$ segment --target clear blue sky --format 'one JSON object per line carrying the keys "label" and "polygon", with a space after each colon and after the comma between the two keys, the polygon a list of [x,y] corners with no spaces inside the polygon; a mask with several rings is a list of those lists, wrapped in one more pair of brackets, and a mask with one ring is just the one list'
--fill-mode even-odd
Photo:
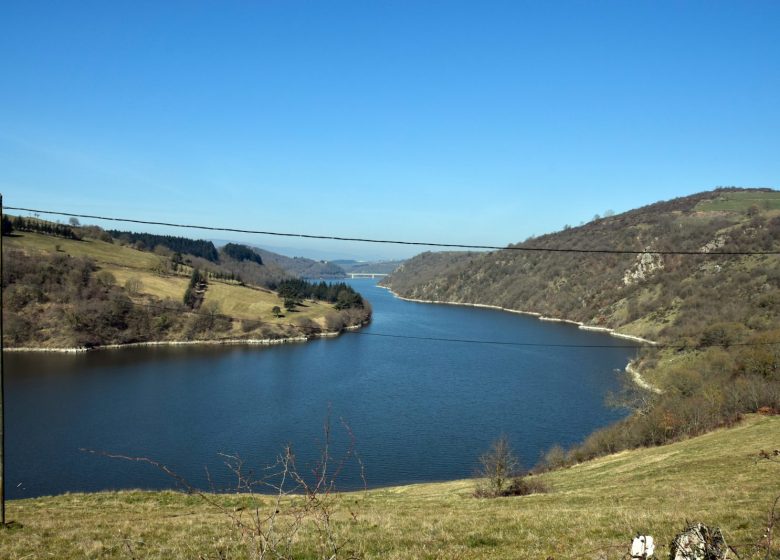
{"label": "clear blue sky", "polygon": [[[41,2],[25,0],[0,5],[0,188],[8,205],[258,229],[352,236],[500,245],[586,221],[608,209],[618,211],[723,185],[778,187],[780,177],[780,1],[450,2],[422,1],[150,1]],[[412,255],[411,249],[255,237],[242,239],[261,245],[297,247],[299,253],[370,258]]]}

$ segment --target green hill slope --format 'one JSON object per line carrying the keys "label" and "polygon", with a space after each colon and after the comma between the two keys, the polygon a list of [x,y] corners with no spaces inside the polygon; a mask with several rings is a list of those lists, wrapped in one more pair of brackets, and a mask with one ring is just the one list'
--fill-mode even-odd
{"label": "green hill slope", "polygon": [[[141,250],[113,239],[104,233],[73,239],[27,231],[16,231],[4,238],[3,294],[4,298],[4,340],[7,347],[65,348],[165,341],[217,341],[247,339],[274,339],[309,336],[321,332],[335,332],[347,325],[360,324],[370,316],[370,308],[337,309],[330,302],[303,300],[291,310],[278,313],[273,308],[285,310],[285,299],[263,285],[275,286],[291,277],[277,267],[232,258],[220,253],[214,263],[192,255],[181,255],[165,248]],[[199,269],[203,278],[203,293],[195,305],[185,305],[183,300],[194,268]]]}
{"label": "green hill slope", "polygon": [[713,318],[720,322],[738,322],[755,331],[774,327],[780,311],[780,259],[776,256],[731,257],[721,256],[660,255],[652,251],[780,251],[780,191],[713,191],[657,204],[529,240],[513,247],[558,248],[586,250],[649,251],[641,255],[499,251],[488,253],[425,253],[408,261],[382,283],[406,298],[490,304],[584,322],[591,325],[618,328],[623,332],[665,341],[698,343],[705,326],[712,324]]}
{"label": "green hill slope", "polygon": [[[776,449],[780,440],[780,417],[751,416],[738,426],[666,446],[620,453],[540,476],[550,489],[548,494],[482,500],[473,497],[475,480],[396,487],[340,495],[330,502],[329,531],[344,544],[338,558],[349,558],[351,553],[369,559],[464,558],[474,559],[559,558],[603,559],[624,557],[636,532],[653,535],[659,546],[655,557],[666,558],[671,539],[690,519],[721,527],[728,543],[734,546],[742,558],[765,558],[766,550],[751,546],[762,542],[772,502],[780,492],[780,464],[759,459],[759,451]],[[303,500],[284,498],[279,505],[272,499],[214,495],[215,507],[196,496],[170,492],[123,491],[92,494],[72,494],[9,502],[8,517],[22,527],[0,532],[0,557],[11,559],[56,557],[65,560],[79,558],[248,558],[252,539],[243,537],[234,520],[248,522],[257,507],[261,517],[278,510],[279,536],[291,536],[283,527],[291,522]],[[296,558],[322,558],[316,552],[321,534],[310,516],[305,515],[291,547]],[[780,556],[780,547],[775,543],[771,559]]]}

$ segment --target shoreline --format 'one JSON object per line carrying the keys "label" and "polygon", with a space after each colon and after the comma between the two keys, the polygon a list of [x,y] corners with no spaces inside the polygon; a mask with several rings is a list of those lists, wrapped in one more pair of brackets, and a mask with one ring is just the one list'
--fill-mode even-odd
{"label": "shoreline", "polygon": [[303,335],[294,337],[255,339],[224,339],[169,341],[155,341],[137,342],[122,344],[111,344],[92,347],[27,347],[5,348],[3,352],[81,354],[104,350],[120,350],[133,348],[152,347],[197,346],[272,346],[285,344],[304,343],[317,338],[334,338],[340,336],[343,331],[355,331],[370,323],[370,319],[357,324],[345,326],[341,331],[326,331],[309,335]]}
{"label": "shoreline", "polygon": [[[575,325],[582,330],[605,333],[616,338],[631,340],[655,346],[658,342],[633,335],[621,333],[607,327],[590,326],[581,322],[559,318],[543,316],[541,313],[514,309],[495,305],[433,300],[426,300],[402,297],[388,286],[377,286],[389,291],[395,297],[402,300],[416,303],[450,305],[473,307],[491,309],[535,317],[541,321],[560,323]],[[634,361],[630,360],[623,371],[631,376],[635,384],[646,390],[659,394],[664,391],[653,385],[644,379],[641,374],[634,366]]]}

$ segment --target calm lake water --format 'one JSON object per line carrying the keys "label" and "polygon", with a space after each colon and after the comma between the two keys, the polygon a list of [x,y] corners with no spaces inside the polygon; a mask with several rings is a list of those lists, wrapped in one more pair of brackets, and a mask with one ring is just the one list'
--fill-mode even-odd
{"label": "calm lake water", "polygon": [[[330,417],[332,454],[341,458],[351,444],[362,461],[368,486],[464,478],[473,474],[479,456],[498,435],[506,434],[526,467],[532,467],[543,451],[556,443],[566,446],[582,440],[591,431],[619,419],[623,413],[603,407],[605,392],[618,388],[623,368],[634,352],[620,339],[496,310],[404,302],[364,278],[350,283],[373,303],[373,323],[358,334],[274,347],[182,348],[131,349],[74,355],[6,354],[6,451],[8,496],[14,498],[103,489],[173,487],[173,482],[153,467],[84,453],[81,448],[156,459],[203,488],[229,489],[233,481],[219,454],[238,454],[259,472],[274,460],[286,442],[293,444],[299,470],[306,473],[315,463],[324,438],[323,425]],[[553,348],[443,342],[384,337],[377,334],[533,343],[608,345],[613,348]],[[362,486],[357,463],[349,460],[336,482],[342,490]]]}

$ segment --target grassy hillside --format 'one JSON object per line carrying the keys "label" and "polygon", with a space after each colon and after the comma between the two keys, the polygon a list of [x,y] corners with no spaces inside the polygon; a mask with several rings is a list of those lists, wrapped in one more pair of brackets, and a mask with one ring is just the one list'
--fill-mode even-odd
{"label": "grassy hillside", "polygon": [[[655,557],[666,558],[671,539],[691,519],[722,527],[727,542],[735,547],[742,558],[764,558],[767,551],[751,546],[762,541],[772,500],[780,493],[780,464],[759,459],[759,451],[780,447],[780,417],[751,416],[735,427],[666,446],[620,453],[540,476],[550,489],[549,493],[520,497],[483,499],[473,498],[475,480],[387,488],[340,495],[332,504],[331,532],[346,543],[339,557],[348,558],[350,552],[367,559],[463,558],[474,559],[556,558],[621,559],[636,532],[653,535],[659,545]],[[55,557],[65,560],[79,558],[248,558],[248,541],[243,540],[227,514],[247,522],[257,504],[264,515],[278,509],[280,527],[289,522],[301,500],[284,499],[278,507],[273,500],[225,495],[213,497],[226,513],[192,495],[170,492],[123,491],[92,494],[73,494],[9,502],[8,515],[18,526],[0,532],[0,557],[12,560]],[[307,517],[292,542],[295,558],[319,558],[315,517]],[[769,558],[780,558],[780,547],[776,543]]]}
{"label": "grassy hillside", "polygon": [[[278,338],[311,334],[312,330],[334,330],[365,320],[370,310],[338,310],[327,302],[305,301],[280,316],[273,312],[274,306],[284,310],[284,301],[275,291],[237,279],[236,274],[262,279],[273,277],[273,284],[290,276],[276,268],[269,272],[256,263],[240,262],[221,256],[222,263],[210,263],[192,256],[176,256],[167,250],[146,251],[95,237],[70,239],[23,231],[3,238],[5,265],[3,281],[5,308],[5,341],[8,346],[67,347],[167,340],[204,340],[246,338]],[[194,267],[200,267],[207,276],[207,286],[197,309],[188,308],[182,301]]]}
{"label": "grassy hillside", "polygon": [[288,272],[288,273],[297,277],[308,278],[345,278],[345,271],[338,265],[328,261],[319,261],[303,257],[289,257],[260,248],[254,247],[255,251],[262,256],[263,260],[267,263],[272,263]]}
{"label": "grassy hillside", "polygon": [[659,203],[519,243],[516,248],[562,248],[582,250],[648,251],[643,255],[505,250],[483,253],[425,253],[408,261],[382,283],[402,296],[416,299],[486,304],[572,320],[658,341],[663,347],[642,349],[636,365],[644,377],[665,392],[661,395],[626,399],[637,412],[632,419],[592,438],[569,460],[578,460],[622,448],[661,443],[680,436],[696,434],[730,422],[740,414],[764,407],[780,410],[780,255],[671,255],[662,251],[715,252],[757,252],[780,251],[780,192],[763,189],[721,189]]}

